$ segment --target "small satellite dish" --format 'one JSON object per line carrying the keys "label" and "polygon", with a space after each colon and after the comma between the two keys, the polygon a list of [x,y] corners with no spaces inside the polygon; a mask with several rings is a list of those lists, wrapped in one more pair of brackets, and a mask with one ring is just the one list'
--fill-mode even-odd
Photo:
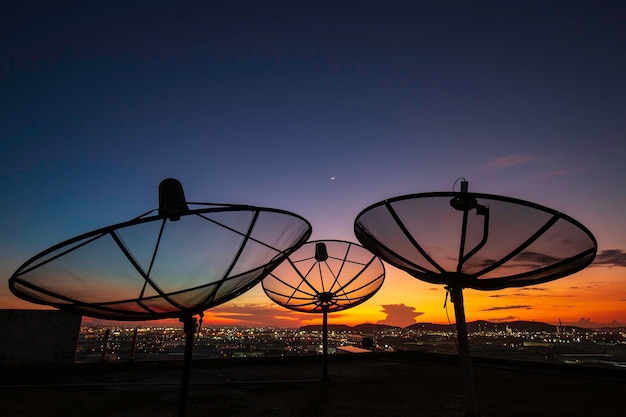
{"label": "small satellite dish", "polygon": [[338,240],[323,240],[308,242],[295,251],[262,281],[262,286],[268,297],[278,304],[292,310],[308,313],[323,313],[323,381],[328,381],[326,360],[327,356],[327,335],[328,331],[327,318],[328,313],[348,309],[367,301],[380,289],[384,281],[385,271],[382,261],[365,248],[355,243]]}

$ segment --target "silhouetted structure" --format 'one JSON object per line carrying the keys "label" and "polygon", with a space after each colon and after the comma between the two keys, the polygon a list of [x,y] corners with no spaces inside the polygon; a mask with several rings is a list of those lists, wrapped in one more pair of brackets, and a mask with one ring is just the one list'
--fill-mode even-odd
{"label": "silhouetted structure", "polygon": [[250,289],[307,240],[311,233],[311,226],[306,220],[292,213],[275,209],[239,205],[186,202],[181,183],[169,177],[159,185],[159,207],[128,221],[86,233],[58,244],[36,255],[21,266],[9,279],[10,290],[17,296],[29,301],[92,317],[113,320],[151,320],[165,318],[177,318],[184,323],[186,342],[179,415],[185,415],[186,398],[197,319],[207,309],[232,299]]}
{"label": "silhouetted structure", "polygon": [[468,183],[463,179],[460,192],[414,194],[387,199],[364,209],[356,218],[354,227],[357,238],[363,245],[384,260],[421,280],[446,286],[454,305],[460,357],[464,374],[467,416],[478,416],[478,410],[473,379],[463,301],[463,289],[494,290],[510,287],[518,287],[551,281],[582,270],[594,260],[598,244],[590,231],[577,221],[559,212],[533,203],[506,197],[468,192]]}
{"label": "silhouetted structure", "polygon": [[268,297],[278,304],[293,310],[308,313],[323,313],[323,375],[322,380],[327,381],[328,328],[327,319],[328,313],[348,309],[364,302],[373,296],[380,288],[384,281],[385,272],[383,263],[370,252],[358,244],[337,240],[321,240],[306,243],[291,255],[262,281],[263,288]]}

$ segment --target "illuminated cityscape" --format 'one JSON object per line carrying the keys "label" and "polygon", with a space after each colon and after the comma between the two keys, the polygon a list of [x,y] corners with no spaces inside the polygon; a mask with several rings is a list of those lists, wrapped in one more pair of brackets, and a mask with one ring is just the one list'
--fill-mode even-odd
{"label": "illuminated cityscape", "polygon": [[[525,361],[555,362],[607,367],[626,368],[626,329],[618,328],[602,329],[556,326],[534,322],[492,323],[486,322],[469,323],[472,355],[476,357],[502,358]],[[194,349],[194,359],[240,358],[247,357],[272,356],[314,355],[321,353],[322,326],[308,326],[297,329],[250,327],[200,326]],[[185,342],[185,335],[180,327],[107,327],[99,325],[82,325],[76,351],[76,362],[177,360],[183,357]],[[353,327],[337,325],[328,327],[329,354],[416,351],[453,355],[457,353],[454,329],[449,326],[429,324],[417,324],[405,328],[366,324]]]}

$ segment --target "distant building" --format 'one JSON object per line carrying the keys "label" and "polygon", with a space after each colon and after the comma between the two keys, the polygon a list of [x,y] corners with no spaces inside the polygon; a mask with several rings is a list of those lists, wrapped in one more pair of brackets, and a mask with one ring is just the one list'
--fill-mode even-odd
{"label": "distant building", "polygon": [[76,347],[82,318],[80,315],[54,310],[6,310],[0,310],[0,366],[6,366],[56,364],[69,364],[74,363]]}

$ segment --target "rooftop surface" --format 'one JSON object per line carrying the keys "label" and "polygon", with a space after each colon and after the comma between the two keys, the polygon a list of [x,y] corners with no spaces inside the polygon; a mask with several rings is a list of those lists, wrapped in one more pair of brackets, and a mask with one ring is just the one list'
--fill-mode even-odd
{"label": "rooftop surface", "polygon": [[[330,355],[328,363],[329,382],[322,382],[322,356],[194,360],[191,374],[186,416],[221,417],[345,417],[464,416],[465,410],[461,369],[456,357],[404,352],[391,353],[345,354]],[[174,417],[178,414],[182,369],[182,361],[77,364],[64,366],[1,369],[0,415],[16,417],[45,416],[53,417],[128,416]],[[488,360],[473,358],[473,370],[480,415],[484,417],[566,417],[601,415],[621,415],[626,407],[626,373],[622,370]]]}

